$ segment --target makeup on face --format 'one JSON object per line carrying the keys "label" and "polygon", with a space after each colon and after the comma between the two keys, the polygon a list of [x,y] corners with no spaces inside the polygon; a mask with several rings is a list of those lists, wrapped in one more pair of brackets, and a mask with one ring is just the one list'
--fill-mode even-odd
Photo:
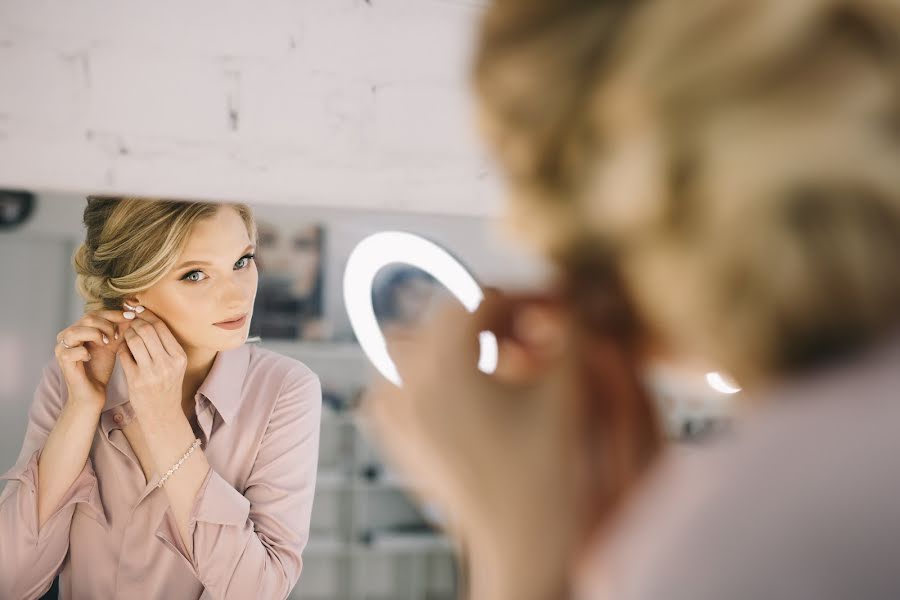
{"label": "makeup on face", "polygon": [[238,329],[242,327],[246,324],[247,320],[247,315],[245,314],[237,319],[215,323],[214,325],[223,329],[230,330],[234,330]]}

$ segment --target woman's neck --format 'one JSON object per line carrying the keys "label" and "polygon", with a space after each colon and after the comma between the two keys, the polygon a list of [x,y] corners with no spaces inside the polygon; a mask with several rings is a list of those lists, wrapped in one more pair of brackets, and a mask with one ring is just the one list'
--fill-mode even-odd
{"label": "woman's neck", "polygon": [[200,386],[209,374],[218,352],[213,350],[198,348],[184,348],[188,359],[182,386],[182,407],[188,419],[192,416],[195,408],[194,398]]}

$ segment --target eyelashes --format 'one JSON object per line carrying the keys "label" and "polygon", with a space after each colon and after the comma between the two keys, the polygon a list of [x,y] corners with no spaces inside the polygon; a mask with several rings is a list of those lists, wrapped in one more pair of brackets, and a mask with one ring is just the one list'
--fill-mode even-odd
{"label": "eyelashes", "polygon": [[[201,273],[203,272],[198,270],[194,270],[187,273],[183,276],[181,278],[182,281],[187,281],[193,283],[198,283],[205,279],[191,279],[191,276],[196,273]],[[246,269],[255,258],[255,253],[248,253],[241,257],[235,264],[236,264],[243,260],[247,259],[247,263],[243,267],[239,267],[239,269]]]}

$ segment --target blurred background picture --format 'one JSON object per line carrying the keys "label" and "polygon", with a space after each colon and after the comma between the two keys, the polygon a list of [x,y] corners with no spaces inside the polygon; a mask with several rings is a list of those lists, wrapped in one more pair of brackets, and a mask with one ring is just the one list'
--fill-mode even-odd
{"label": "blurred background picture", "polygon": [[259,274],[259,283],[249,335],[259,336],[263,339],[304,340],[324,340],[330,338],[330,328],[323,310],[324,247],[325,227],[318,223],[258,221],[259,236],[256,257]]}

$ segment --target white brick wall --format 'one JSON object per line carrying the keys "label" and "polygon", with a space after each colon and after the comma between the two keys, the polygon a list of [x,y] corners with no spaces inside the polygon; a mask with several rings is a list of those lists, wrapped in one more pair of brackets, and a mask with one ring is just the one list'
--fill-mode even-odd
{"label": "white brick wall", "polygon": [[474,130],[467,77],[469,51],[483,0],[286,0],[226,2],[213,0],[138,2],[87,0],[0,0],[0,185],[78,193],[101,191],[327,206],[358,207],[478,215],[498,214],[502,193]]}

